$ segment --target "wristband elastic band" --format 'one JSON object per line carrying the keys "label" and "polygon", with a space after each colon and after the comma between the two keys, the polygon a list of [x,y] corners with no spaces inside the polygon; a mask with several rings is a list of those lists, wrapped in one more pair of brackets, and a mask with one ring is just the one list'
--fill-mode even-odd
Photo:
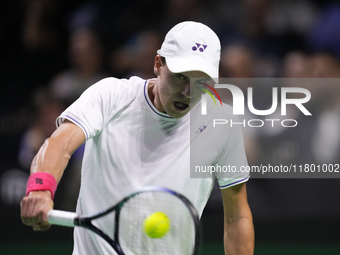
{"label": "wristband elastic band", "polygon": [[52,196],[52,200],[53,200],[55,192],[57,188],[57,183],[55,179],[51,174],[43,172],[36,172],[29,177],[26,190],[26,196],[32,191],[39,191],[48,190],[50,191]]}

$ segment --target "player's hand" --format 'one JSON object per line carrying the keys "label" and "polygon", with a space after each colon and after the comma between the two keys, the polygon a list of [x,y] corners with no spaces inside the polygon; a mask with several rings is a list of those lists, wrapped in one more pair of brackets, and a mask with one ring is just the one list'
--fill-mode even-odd
{"label": "player's hand", "polygon": [[52,198],[51,200],[51,195],[50,191],[31,191],[27,196],[23,198],[20,204],[21,208],[21,217],[22,221],[25,225],[32,226],[34,231],[44,231],[49,229],[50,225],[47,221],[47,213],[52,209],[54,204]]}

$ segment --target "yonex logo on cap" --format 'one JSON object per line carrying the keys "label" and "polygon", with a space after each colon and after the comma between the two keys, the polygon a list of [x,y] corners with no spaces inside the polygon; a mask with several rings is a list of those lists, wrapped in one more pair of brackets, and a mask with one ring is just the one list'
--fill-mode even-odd
{"label": "yonex logo on cap", "polygon": [[195,51],[198,49],[200,52],[204,52],[204,51],[207,47],[207,45],[199,44],[200,43],[195,43],[196,45],[192,47],[192,50]]}

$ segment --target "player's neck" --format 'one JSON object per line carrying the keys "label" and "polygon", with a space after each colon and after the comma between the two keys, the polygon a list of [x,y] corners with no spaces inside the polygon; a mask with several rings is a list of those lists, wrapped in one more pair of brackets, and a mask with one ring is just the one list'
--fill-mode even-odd
{"label": "player's neck", "polygon": [[148,85],[148,95],[151,102],[154,106],[159,112],[166,113],[160,101],[159,96],[156,90],[157,82],[159,80],[155,79],[150,79]]}
{"label": "player's neck", "polygon": [[154,104],[155,95],[154,88],[155,90],[156,81],[158,80],[154,79],[150,79],[148,85],[148,95],[152,103]]}

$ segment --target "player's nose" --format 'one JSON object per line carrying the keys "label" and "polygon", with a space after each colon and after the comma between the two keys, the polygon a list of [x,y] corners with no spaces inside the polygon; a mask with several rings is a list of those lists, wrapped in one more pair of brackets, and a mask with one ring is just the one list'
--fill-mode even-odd
{"label": "player's nose", "polygon": [[187,83],[186,83],[182,91],[182,94],[187,98],[192,98],[194,96],[193,93],[195,91],[191,90],[190,82],[189,82]]}

